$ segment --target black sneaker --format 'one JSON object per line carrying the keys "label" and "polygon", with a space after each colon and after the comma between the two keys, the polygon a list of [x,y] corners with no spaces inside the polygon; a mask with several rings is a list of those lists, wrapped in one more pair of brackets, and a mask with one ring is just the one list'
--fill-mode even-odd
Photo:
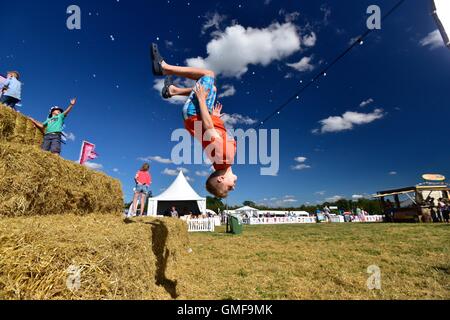
{"label": "black sneaker", "polygon": [[164,86],[162,89],[162,93],[161,91],[162,96],[164,99],[168,99],[172,98],[172,95],[170,94],[170,90],[169,90],[171,85],[173,85],[172,77],[171,76],[167,76],[164,82]]}
{"label": "black sneaker", "polygon": [[160,54],[159,52],[158,45],[154,43],[152,43],[151,48],[152,72],[153,71],[154,76],[163,76],[163,70],[162,65],[161,65],[164,60]]}

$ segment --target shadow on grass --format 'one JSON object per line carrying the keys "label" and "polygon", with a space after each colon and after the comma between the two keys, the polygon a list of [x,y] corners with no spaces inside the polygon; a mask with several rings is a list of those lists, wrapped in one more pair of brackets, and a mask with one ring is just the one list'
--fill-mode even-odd
{"label": "shadow on grass", "polygon": [[[167,264],[170,254],[170,253],[166,246],[169,232],[166,226],[160,221],[140,221],[139,222],[151,225],[152,231],[152,249],[154,254],[156,258],[156,265],[155,284],[158,286],[162,286],[170,295],[172,299],[176,299],[179,295],[177,292],[177,281],[171,280],[166,277]],[[128,224],[135,223],[138,221],[131,220],[133,219],[126,218],[123,223]]]}
{"label": "shadow on grass", "polygon": [[152,232],[153,238],[152,245],[153,251],[157,259],[156,264],[156,273],[155,277],[156,281],[156,285],[163,286],[166,291],[170,294],[173,299],[175,299],[179,296],[177,293],[177,281],[169,280],[166,275],[167,263],[170,253],[166,246],[168,234],[168,230],[166,226],[158,221],[150,223],[152,226]]}

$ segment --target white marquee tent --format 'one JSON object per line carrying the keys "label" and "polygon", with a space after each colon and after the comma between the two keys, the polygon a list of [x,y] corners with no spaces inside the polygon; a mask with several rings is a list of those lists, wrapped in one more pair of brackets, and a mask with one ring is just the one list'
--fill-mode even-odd
{"label": "white marquee tent", "polygon": [[178,176],[169,188],[159,196],[149,199],[148,214],[149,216],[164,215],[172,206],[176,207],[179,214],[183,214],[183,209],[195,213],[206,214],[206,198],[200,197],[189,184],[181,170]]}

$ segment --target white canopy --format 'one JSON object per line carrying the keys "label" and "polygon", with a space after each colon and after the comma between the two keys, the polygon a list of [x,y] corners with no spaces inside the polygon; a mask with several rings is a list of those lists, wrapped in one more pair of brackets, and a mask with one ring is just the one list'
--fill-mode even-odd
{"label": "white canopy", "polygon": [[245,206],[241,208],[234,210],[237,212],[251,212],[258,211],[260,210],[247,206]]}
{"label": "white canopy", "polygon": [[171,186],[159,196],[149,199],[148,215],[155,216],[161,213],[171,207],[175,205],[179,214],[182,214],[181,210],[185,208],[191,211],[198,211],[202,214],[206,214],[206,198],[200,197],[190,185],[187,180],[182,171],[180,171],[178,176]]}

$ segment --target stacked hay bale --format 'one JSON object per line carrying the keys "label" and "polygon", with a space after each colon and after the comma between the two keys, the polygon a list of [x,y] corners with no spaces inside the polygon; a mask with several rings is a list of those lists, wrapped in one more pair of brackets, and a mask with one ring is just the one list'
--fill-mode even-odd
{"label": "stacked hay bale", "polygon": [[0,105],[0,299],[170,299],[179,296],[177,282],[178,268],[187,251],[188,237],[186,224],[178,220],[141,219],[124,222],[120,214],[123,210],[123,197],[120,181],[41,150],[38,146],[42,143],[43,135],[27,118]]}
{"label": "stacked hay bale", "polygon": [[[85,299],[89,300],[112,299],[138,300],[149,299],[172,299],[180,295],[180,286],[176,280],[180,272],[179,266],[184,255],[187,255],[187,233],[185,224],[181,221],[173,219],[162,220],[148,219],[125,223],[118,216],[93,214],[88,216],[67,215],[8,218],[0,218],[0,300],[11,299],[37,300],[42,299]],[[160,236],[165,230],[169,230],[166,238]]]}
{"label": "stacked hay bale", "polygon": [[34,125],[30,120],[21,114],[10,109],[0,104],[0,141],[4,141],[18,143],[27,145],[31,145],[40,146],[43,140],[43,133],[37,128]]}

